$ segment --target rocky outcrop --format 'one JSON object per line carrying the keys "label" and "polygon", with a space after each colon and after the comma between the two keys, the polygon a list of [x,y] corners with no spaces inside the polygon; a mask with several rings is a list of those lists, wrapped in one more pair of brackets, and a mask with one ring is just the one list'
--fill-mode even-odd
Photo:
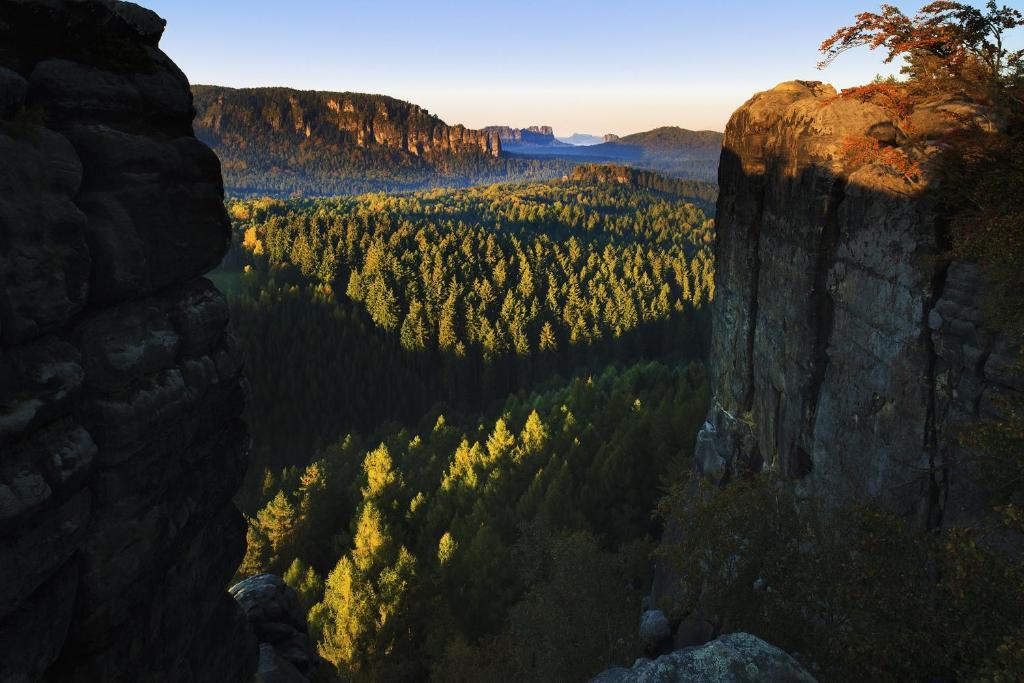
{"label": "rocky outcrop", "polygon": [[310,677],[319,666],[320,660],[309,639],[305,612],[300,605],[296,592],[278,576],[263,573],[250,577],[234,585],[229,592],[241,606],[260,644],[260,665],[264,678],[269,678],[272,671],[278,676],[293,671],[304,679]]}
{"label": "rocky outcrop", "polygon": [[[734,114],[726,131],[720,170],[716,254],[717,273],[711,361],[713,404],[696,444],[697,469],[708,479],[722,483],[744,469],[772,471],[798,483],[800,490],[832,502],[873,501],[926,527],[977,513],[986,506],[969,485],[969,456],[957,446],[955,425],[997,412],[993,398],[1022,386],[1011,366],[1017,350],[986,328],[979,311],[980,277],[974,268],[939,258],[946,247],[944,222],[929,191],[938,179],[927,163],[914,181],[875,164],[852,164],[842,148],[850,137],[875,138],[885,147],[904,144],[886,113],[874,105],[834,98],[832,86],[794,81],[754,96]],[[970,104],[938,101],[920,108],[916,127],[927,140],[946,132],[954,119],[940,114],[954,109],[961,119],[978,114]]]}
{"label": "rocky outcrop", "polygon": [[593,679],[590,683],[762,683],[768,681],[775,683],[814,683],[815,679],[788,654],[756,637],[746,633],[735,633],[722,636],[702,646],[681,649],[654,659],[640,659],[629,669],[621,667],[606,670]]}
{"label": "rocky outcrop", "polygon": [[500,158],[502,149],[498,135],[448,124],[417,105],[380,95],[292,90],[287,88],[236,89],[216,86],[193,86],[196,136],[214,150],[223,165],[225,187],[233,194],[288,196],[292,194],[332,195],[382,191],[408,191],[440,186],[463,186],[506,172],[506,160]]}
{"label": "rocky outcrop", "polygon": [[0,649],[0,680],[105,680],[230,681],[251,678],[258,652],[241,610],[225,589],[245,550],[245,523],[230,500],[243,477],[248,434],[240,417],[246,396],[240,353],[229,328],[226,302],[202,275],[220,261],[230,239],[218,161],[211,151],[193,137],[191,98],[186,78],[157,46],[165,23],[148,9],[109,0],[0,0]]}
{"label": "rocky outcrop", "polygon": [[194,86],[197,135],[216,149],[221,144],[259,144],[261,132],[271,136],[280,144],[294,144],[306,140],[343,149],[347,147],[362,148],[380,147],[435,161],[447,155],[481,155],[498,157],[502,149],[497,134],[456,125],[451,126],[417,105],[381,95],[293,90],[286,88],[259,88],[237,89],[218,86]]}
{"label": "rocky outcrop", "polygon": [[639,644],[645,653],[652,654],[662,651],[664,646],[671,643],[672,633],[669,622],[665,614],[660,610],[645,610],[641,616],[638,631]]}
{"label": "rocky outcrop", "polygon": [[620,139],[620,136],[615,134],[609,133],[603,136],[603,142],[613,142]]}
{"label": "rocky outcrop", "polygon": [[512,147],[521,146],[567,146],[563,142],[555,138],[553,128],[549,126],[531,126],[527,128],[515,128],[507,126],[487,126],[483,131],[497,136],[502,144]]}

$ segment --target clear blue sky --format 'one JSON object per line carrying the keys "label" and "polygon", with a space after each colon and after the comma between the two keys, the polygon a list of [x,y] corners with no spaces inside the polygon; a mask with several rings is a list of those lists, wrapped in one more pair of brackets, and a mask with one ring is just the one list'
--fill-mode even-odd
{"label": "clear blue sky", "polygon": [[[824,80],[841,87],[863,82],[884,71],[880,54],[865,51],[849,55],[822,73],[816,70],[819,42],[864,9],[877,9],[877,3],[860,0],[825,0],[794,2],[687,2],[683,0],[550,0],[546,2],[491,0],[140,0],[168,20],[162,47],[195,83],[241,86],[282,85],[296,88],[381,93],[418,103],[448,122],[471,126],[549,124],[562,136],[575,132],[626,134],[665,125],[722,130],[730,113],[754,92],[794,78]],[[917,0],[905,12],[925,3]]]}

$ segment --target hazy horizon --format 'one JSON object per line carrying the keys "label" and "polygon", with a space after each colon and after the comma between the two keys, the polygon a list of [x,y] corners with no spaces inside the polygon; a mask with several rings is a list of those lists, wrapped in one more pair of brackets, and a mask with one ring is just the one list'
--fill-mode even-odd
{"label": "hazy horizon", "polygon": [[211,3],[194,0],[142,0],[168,21],[161,47],[180,65],[192,83],[245,87],[281,86],[305,90],[331,90],[382,94],[419,104],[450,124],[461,123],[469,127],[551,125],[559,137],[577,133],[625,135],[667,125],[722,131],[731,113],[754,93],[791,79],[822,80],[842,88],[867,81],[877,73],[891,73],[895,67],[882,64],[881,54],[860,50],[823,72],[816,69],[819,42],[866,7],[852,0],[767,6],[748,2],[695,6],[659,1],[624,8],[621,3],[568,1],[549,6],[536,2],[480,4],[457,0],[430,3],[394,2],[386,6],[367,2],[244,3],[237,0]]}

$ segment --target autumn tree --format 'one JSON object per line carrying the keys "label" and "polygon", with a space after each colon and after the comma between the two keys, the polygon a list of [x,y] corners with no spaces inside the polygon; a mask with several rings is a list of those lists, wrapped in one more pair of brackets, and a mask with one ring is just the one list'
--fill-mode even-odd
{"label": "autumn tree", "polygon": [[[919,170],[918,160],[924,154],[918,143],[919,132],[912,121],[917,105],[940,96],[959,96],[998,109],[1021,106],[1020,91],[1024,76],[1024,50],[1010,51],[1005,44],[1006,32],[1024,25],[1024,16],[1017,10],[989,0],[983,10],[963,3],[941,0],[927,5],[912,17],[891,5],[883,5],[880,13],[866,12],[857,15],[855,23],[840,29],[822,43],[819,50],[825,55],[818,68],[824,68],[849,50],[861,47],[884,50],[886,64],[903,59],[901,70],[906,79],[877,79],[869,84],[844,90],[841,96],[879,105],[888,113],[901,136],[905,149],[899,150],[869,137],[850,138],[844,142],[847,155],[856,163],[877,162],[904,176],[916,176]],[[972,122],[965,119],[958,122],[968,127]]]}
{"label": "autumn tree", "polygon": [[[1009,51],[1003,39],[1008,31],[1024,24],[1024,18],[1018,10],[1005,6],[1000,7],[992,0],[987,1],[984,10],[963,3],[941,0],[927,5],[911,18],[892,5],[883,5],[881,13],[867,12],[858,14],[853,25],[842,28],[823,42],[820,49],[825,56],[818,66],[822,69],[847,51],[859,47],[884,50],[886,64],[903,57],[906,61],[901,71],[918,92],[952,92],[968,89],[975,95],[995,96],[1020,82],[1024,68],[1024,50]],[[873,90],[883,90],[878,83]]]}

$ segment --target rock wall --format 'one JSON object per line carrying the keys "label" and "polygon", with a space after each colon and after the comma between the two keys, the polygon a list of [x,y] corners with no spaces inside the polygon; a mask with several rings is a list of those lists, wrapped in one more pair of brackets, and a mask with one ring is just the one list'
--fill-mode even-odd
{"label": "rock wall", "polygon": [[[1013,367],[1018,351],[985,327],[979,308],[983,282],[974,266],[944,261],[944,220],[932,200],[939,180],[928,167],[912,182],[874,164],[851,165],[842,145],[852,136],[871,137],[890,147],[905,143],[882,108],[850,100],[834,100],[831,85],[791,81],[754,96],[733,115],[726,130],[720,169],[716,254],[717,280],[711,361],[713,403],[696,445],[697,470],[710,480],[722,483],[743,469],[770,470],[796,482],[803,491],[835,502],[872,500],[926,527],[968,519],[984,510],[984,501],[970,485],[970,455],[956,445],[955,427],[966,420],[999,415],[995,396],[1024,388]],[[918,107],[914,124],[927,140],[936,139],[952,125],[946,111],[968,119],[983,113],[963,102],[945,101]]]}
{"label": "rock wall", "polygon": [[192,135],[192,101],[187,79],[157,47],[165,22],[147,9],[111,0],[0,0],[0,680],[96,680],[229,681],[250,679],[257,660],[256,645],[240,608],[225,590],[245,550],[244,521],[230,499],[243,477],[248,434],[240,417],[246,396],[239,349],[229,329],[226,302],[203,274],[218,263],[230,240],[218,159]]}
{"label": "rock wall", "polygon": [[531,126],[527,128],[515,128],[508,126],[486,126],[483,131],[497,136],[501,143],[513,146],[522,145],[561,146],[566,144],[555,139],[552,126]]}
{"label": "rock wall", "polygon": [[214,145],[230,143],[247,144],[258,139],[258,135],[271,131],[277,143],[307,139],[322,144],[361,148],[377,146],[400,151],[435,162],[446,155],[469,155],[500,156],[501,143],[496,133],[466,128],[461,125],[450,126],[417,105],[381,95],[304,91],[281,88],[258,88],[238,89],[216,86],[194,86],[197,113],[196,128],[199,136]]}

